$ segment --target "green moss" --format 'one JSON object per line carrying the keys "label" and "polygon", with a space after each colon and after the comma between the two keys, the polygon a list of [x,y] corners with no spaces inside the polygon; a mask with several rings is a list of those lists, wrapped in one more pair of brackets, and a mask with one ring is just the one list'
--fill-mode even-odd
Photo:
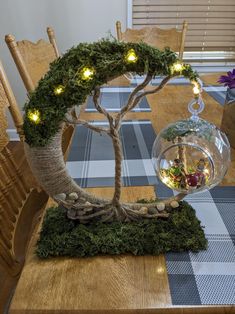
{"label": "green moss", "polygon": [[195,121],[191,119],[186,119],[188,120],[181,120],[176,123],[171,124],[162,132],[161,136],[168,141],[174,141],[176,138],[181,137],[185,137],[191,135],[192,133],[197,135],[197,137],[205,138],[205,139],[209,141],[213,140],[213,132],[215,128],[216,127],[212,124],[202,119],[199,119]]}
{"label": "green moss", "polygon": [[65,209],[57,207],[48,209],[43,224],[36,251],[39,258],[47,258],[55,256],[62,256],[83,257],[94,256],[100,254],[108,254],[113,255],[127,253],[131,253],[135,255],[143,255],[148,254],[153,255],[157,255],[171,251],[177,252],[190,251],[196,252],[207,248],[207,241],[203,230],[193,208],[187,202],[181,202],[179,209],[173,211],[168,219],[149,220],[147,219],[140,222],[122,223],[118,222],[108,223],[94,223],[87,225],[80,224],[67,218]]}
{"label": "green moss", "polygon": [[[128,43],[106,40],[102,40],[91,44],[86,43],[82,43],[77,46],[70,49],[63,57],[59,58],[51,64],[49,72],[40,81],[35,91],[30,94],[29,102],[25,106],[24,131],[26,142],[31,146],[45,146],[51,138],[58,130],[68,109],[75,105],[80,105],[85,102],[87,96],[91,94],[95,87],[105,84],[108,80],[128,72],[135,72],[140,75],[148,72],[153,75],[171,75],[171,65],[177,61],[176,54],[169,49],[161,51],[146,44],[142,43]],[[94,67],[95,73],[91,80],[85,81],[81,79],[81,71],[85,67]],[[133,48],[138,56],[138,61],[135,63],[127,63],[125,58],[126,52]],[[197,75],[188,64],[182,72],[183,75],[191,80],[196,80]],[[36,124],[28,118],[28,113],[33,110],[39,110],[41,122]],[[58,85],[62,85],[66,88],[63,93],[59,95],[54,95],[54,90]]]}

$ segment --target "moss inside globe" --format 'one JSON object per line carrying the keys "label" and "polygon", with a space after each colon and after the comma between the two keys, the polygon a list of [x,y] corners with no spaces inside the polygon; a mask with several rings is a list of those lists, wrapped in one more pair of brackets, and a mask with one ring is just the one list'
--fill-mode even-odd
{"label": "moss inside globe", "polygon": [[191,119],[181,120],[169,125],[160,132],[154,143],[152,151],[152,159],[156,173],[162,182],[170,188],[180,192],[192,193],[201,191],[205,189],[209,189],[220,183],[227,171],[230,161],[230,146],[225,134],[219,130],[216,126],[204,120],[198,118],[197,120]]}

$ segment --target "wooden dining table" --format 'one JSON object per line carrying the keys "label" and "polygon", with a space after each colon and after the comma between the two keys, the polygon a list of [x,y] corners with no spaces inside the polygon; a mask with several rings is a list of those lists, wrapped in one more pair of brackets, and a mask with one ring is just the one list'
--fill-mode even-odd
{"label": "wooden dining table", "polygon": [[[139,313],[143,314],[154,313],[164,314],[173,313],[177,314],[208,313],[215,314],[220,313],[227,314],[235,313],[234,305],[173,305],[168,279],[165,256],[135,256],[131,255],[111,256],[100,256],[89,258],[68,258],[62,257],[40,260],[35,253],[35,248],[41,227],[40,223],[30,242],[24,267],[12,300],[9,310],[9,314],[66,314],[70,313],[91,314],[109,314],[113,313],[132,314]],[[148,101],[152,112],[130,112],[125,119],[150,119],[156,132],[169,123],[188,116],[187,109],[187,104],[192,98],[191,88],[187,86],[167,86],[157,95],[148,96]],[[122,199],[129,202],[143,198],[155,198],[155,191],[153,186],[132,186],[122,188]],[[201,116],[219,126],[221,122],[223,108],[211,97],[207,94],[203,93],[206,109]],[[235,167],[234,152],[232,150],[232,164],[224,181],[223,185],[235,185],[234,171]],[[113,187],[96,187],[87,189],[103,197],[110,197],[113,191]],[[81,119],[98,120],[105,119],[98,113],[88,113],[82,108],[81,113]],[[114,83],[123,86],[128,84],[124,78]],[[52,205],[54,201],[50,200],[47,207]]]}

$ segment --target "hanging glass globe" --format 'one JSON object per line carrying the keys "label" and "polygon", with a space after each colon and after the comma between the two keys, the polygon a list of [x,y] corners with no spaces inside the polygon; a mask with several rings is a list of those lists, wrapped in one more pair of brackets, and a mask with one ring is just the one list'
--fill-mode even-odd
{"label": "hanging glass globe", "polygon": [[161,181],[170,188],[179,192],[192,193],[201,191],[205,189],[209,189],[220,183],[227,171],[230,161],[230,146],[226,135],[222,132],[214,125],[202,119],[197,116],[198,110],[191,109],[195,103],[190,103],[189,108],[193,114],[191,118],[185,120],[181,120],[169,125],[159,133],[153,145],[152,154],[152,159],[156,173]]}

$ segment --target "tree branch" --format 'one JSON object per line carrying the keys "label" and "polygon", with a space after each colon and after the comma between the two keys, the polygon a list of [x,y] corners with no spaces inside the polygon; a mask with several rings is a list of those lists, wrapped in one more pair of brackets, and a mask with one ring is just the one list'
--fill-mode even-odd
{"label": "tree branch", "polygon": [[93,96],[93,100],[95,107],[97,110],[99,112],[105,116],[106,116],[109,122],[110,126],[111,126],[112,123],[113,125],[113,118],[106,109],[102,107],[99,100],[100,94],[100,87],[96,87],[98,88],[95,88],[95,91]]}
{"label": "tree branch", "polygon": [[155,93],[162,89],[168,82],[172,77],[173,76],[168,76],[164,78],[160,84],[161,85],[159,85],[155,88],[151,90],[147,91],[146,91],[142,93],[134,99],[134,101],[130,107],[128,111],[132,110],[139,102],[144,96]]}
{"label": "tree branch", "polygon": [[108,129],[100,127],[93,125],[85,120],[79,119],[73,119],[69,118],[66,114],[65,119],[65,121],[71,124],[78,125],[80,124],[90,129],[99,133],[102,133],[103,132],[108,134],[109,136],[110,132],[110,129]]}
{"label": "tree branch", "polygon": [[135,95],[145,87],[146,87],[151,80],[152,79],[152,75],[148,73],[144,81],[135,88],[130,95],[128,99],[127,103],[121,110],[117,115],[115,121],[115,127],[118,128],[120,122],[123,117],[127,112],[131,110],[130,108],[134,108],[132,106],[132,104],[135,99]]}
{"label": "tree branch", "polygon": [[166,76],[159,85],[155,88],[154,89],[143,92],[142,94],[137,97],[136,96],[136,100],[138,98],[140,99],[136,102],[138,103],[139,100],[143,97],[147,95],[155,93],[162,89],[168,82],[169,80],[173,78],[173,76]]}

